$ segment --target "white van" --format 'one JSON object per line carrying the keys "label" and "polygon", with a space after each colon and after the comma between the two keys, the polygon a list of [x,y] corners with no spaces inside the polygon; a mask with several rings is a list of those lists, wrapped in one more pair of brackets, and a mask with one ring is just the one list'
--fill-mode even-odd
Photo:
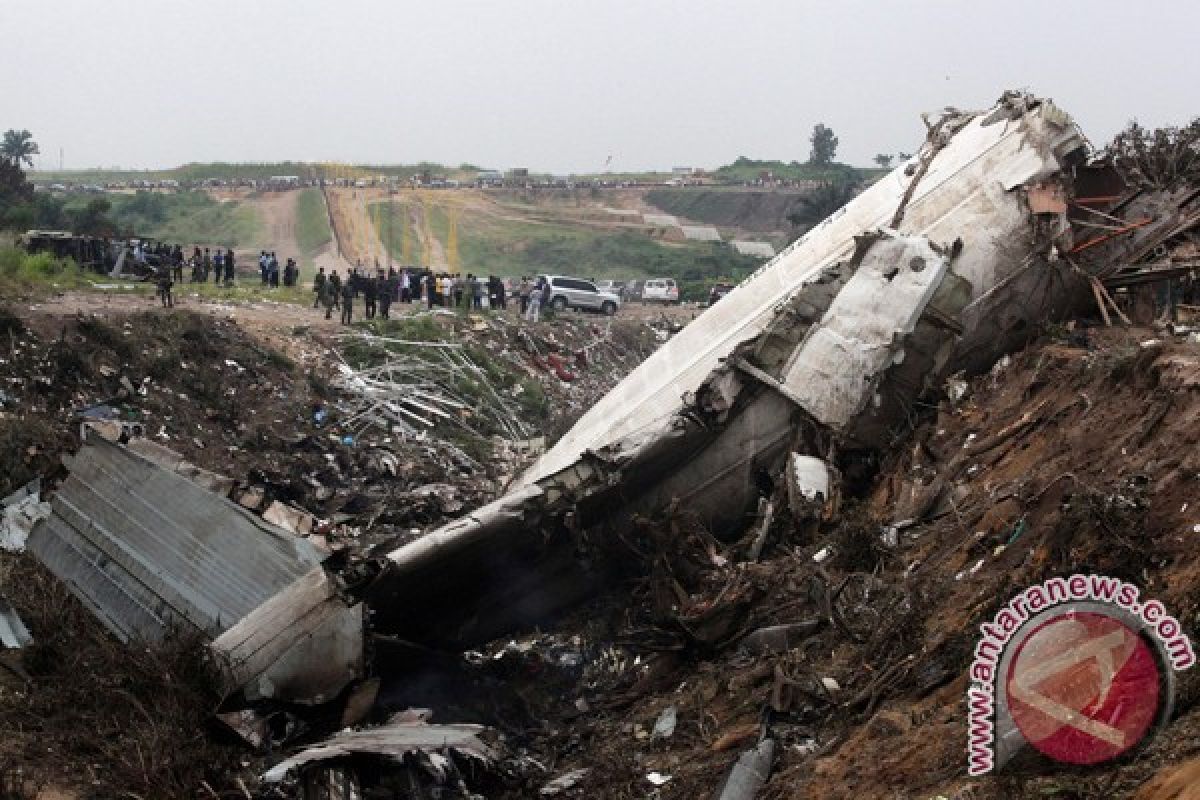
{"label": "white van", "polygon": [[679,302],[679,290],[674,279],[668,278],[664,279],[649,279],[644,282],[641,296],[643,303],[654,302],[670,304]]}

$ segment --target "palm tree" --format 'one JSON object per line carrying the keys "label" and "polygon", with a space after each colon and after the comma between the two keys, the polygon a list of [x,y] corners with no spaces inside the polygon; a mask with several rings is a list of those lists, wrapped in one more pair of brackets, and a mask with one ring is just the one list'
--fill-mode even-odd
{"label": "palm tree", "polygon": [[32,138],[32,134],[27,130],[9,130],[4,133],[3,141],[0,145],[0,157],[19,167],[22,161],[29,167],[33,167],[33,155],[39,154],[39,148]]}

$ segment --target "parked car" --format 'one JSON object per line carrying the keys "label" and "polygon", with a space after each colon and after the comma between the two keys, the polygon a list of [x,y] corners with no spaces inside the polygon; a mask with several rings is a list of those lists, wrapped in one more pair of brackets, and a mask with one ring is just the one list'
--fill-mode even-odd
{"label": "parked car", "polygon": [[620,299],[616,293],[600,291],[592,281],[566,276],[542,276],[543,280],[548,281],[550,288],[548,303],[557,311],[562,311],[568,308],[599,311],[607,315],[615,314],[620,306]]}
{"label": "parked car", "polygon": [[617,295],[622,303],[628,302],[629,296],[625,281],[602,280],[595,283],[599,291],[611,293]]}
{"label": "parked car", "polygon": [[711,306],[734,289],[734,285],[729,283],[715,283],[710,290],[708,300],[708,305]]}
{"label": "parked car", "polygon": [[645,281],[641,296],[643,302],[658,302],[666,304],[678,303],[680,298],[678,287],[673,279],[650,279]]}

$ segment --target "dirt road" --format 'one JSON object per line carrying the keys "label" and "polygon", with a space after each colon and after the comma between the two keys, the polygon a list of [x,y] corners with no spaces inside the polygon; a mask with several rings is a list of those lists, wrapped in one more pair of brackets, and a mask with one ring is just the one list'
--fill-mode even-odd
{"label": "dirt road", "polygon": [[[313,338],[297,334],[307,329],[313,333],[331,335],[345,330],[336,314],[326,321],[323,310],[272,298],[270,290],[263,290],[262,297],[251,300],[223,301],[187,292],[186,287],[175,294],[176,308],[197,311],[233,321],[264,343],[297,357],[311,348]],[[140,294],[72,291],[43,300],[28,306],[40,317],[49,321],[78,314],[96,314],[102,317],[148,311],[169,314],[151,294]],[[673,326],[687,324],[703,310],[688,306],[655,306],[629,303],[618,314],[618,320],[646,324],[665,329],[664,320]],[[426,312],[425,305],[396,303],[392,307],[392,319]],[[488,312],[517,317],[515,301],[507,311]],[[355,306],[356,320],[362,315],[361,301]],[[571,318],[577,318],[577,312],[567,312]]]}

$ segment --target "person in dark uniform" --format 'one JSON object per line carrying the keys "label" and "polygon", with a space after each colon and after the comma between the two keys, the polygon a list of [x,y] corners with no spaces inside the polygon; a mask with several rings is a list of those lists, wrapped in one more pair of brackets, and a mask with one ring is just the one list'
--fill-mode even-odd
{"label": "person in dark uniform", "polygon": [[173,308],[172,285],[172,269],[169,265],[164,263],[158,267],[156,280],[158,293],[164,308]]}
{"label": "person in dark uniform", "polygon": [[390,308],[395,298],[397,290],[397,276],[393,269],[385,278],[381,269],[379,273],[378,280],[380,288],[379,293],[380,315],[385,320],[390,318]]}
{"label": "person in dark uniform", "polygon": [[337,293],[333,285],[332,281],[325,281],[322,285],[320,292],[318,293],[318,297],[325,309],[325,319],[331,319],[332,309],[337,305]]}
{"label": "person in dark uniform", "polygon": [[234,254],[231,248],[227,248],[224,261],[225,274],[224,279],[226,285],[232,285],[234,281],[235,271],[235,267]]}
{"label": "person in dark uniform", "polygon": [[177,243],[172,250],[171,258],[174,275],[174,282],[183,283],[183,268],[184,258],[181,246]]}
{"label": "person in dark uniform", "polygon": [[366,319],[374,319],[376,315],[379,289],[379,279],[373,276],[364,275],[361,282],[364,301],[364,311]]}
{"label": "person in dark uniform", "polygon": [[328,278],[331,287],[333,296],[333,308],[340,308],[340,299],[342,287],[342,281],[337,271],[335,269]]}
{"label": "person in dark uniform", "polygon": [[320,267],[318,272],[314,279],[313,285],[314,299],[314,303],[313,308],[316,309],[322,300],[322,292],[328,280],[323,267]]}
{"label": "person in dark uniform", "polygon": [[341,313],[341,324],[346,325],[351,324],[352,320],[354,292],[351,281],[348,280],[341,290],[341,300],[342,304]]}

